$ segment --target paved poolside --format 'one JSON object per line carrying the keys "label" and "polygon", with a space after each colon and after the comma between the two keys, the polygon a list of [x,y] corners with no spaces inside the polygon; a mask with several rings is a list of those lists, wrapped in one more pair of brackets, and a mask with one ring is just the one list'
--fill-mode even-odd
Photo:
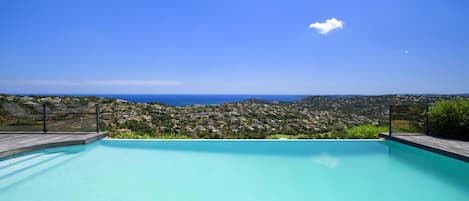
{"label": "paved poolside", "polygon": [[107,133],[85,132],[53,132],[49,133],[33,132],[0,132],[0,158],[2,158],[29,151],[39,149],[51,147],[60,146],[82,144],[86,144],[104,137],[108,134]]}
{"label": "paved poolside", "polygon": [[380,133],[380,136],[384,138],[397,141],[406,144],[418,147],[427,150],[442,154],[450,157],[469,162],[469,141],[465,141],[450,139],[440,138],[426,135],[422,134],[408,133],[393,133],[392,136],[389,136],[388,133]]}

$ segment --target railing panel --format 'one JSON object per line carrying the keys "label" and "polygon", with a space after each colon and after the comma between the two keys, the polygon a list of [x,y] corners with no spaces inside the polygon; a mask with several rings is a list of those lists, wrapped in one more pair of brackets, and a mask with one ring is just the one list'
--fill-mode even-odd
{"label": "railing panel", "polygon": [[50,132],[91,132],[96,131],[96,126],[95,103],[86,103],[82,104],[60,105],[59,106],[47,104],[47,121],[46,119],[47,130]]}
{"label": "railing panel", "polygon": [[14,131],[55,132],[97,132],[97,115],[96,101],[86,98],[68,98],[66,103],[63,102],[64,98],[52,97],[17,97],[11,96],[7,98],[0,97],[0,131]]}
{"label": "railing panel", "polygon": [[426,131],[426,105],[393,105],[391,113],[392,117],[391,122],[392,133],[398,133],[405,134],[403,133],[412,134],[424,134]]}
{"label": "railing panel", "polygon": [[42,119],[42,108],[41,104],[29,103],[31,104],[20,104],[12,102],[0,102],[0,131],[42,131],[43,124]]}

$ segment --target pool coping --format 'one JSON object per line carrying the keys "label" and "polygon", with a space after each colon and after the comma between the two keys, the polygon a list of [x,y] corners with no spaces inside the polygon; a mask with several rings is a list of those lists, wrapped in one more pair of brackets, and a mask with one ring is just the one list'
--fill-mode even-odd
{"label": "pool coping", "polygon": [[74,136],[70,139],[67,139],[42,143],[30,144],[26,144],[18,143],[19,145],[10,149],[2,151],[0,149],[0,160],[24,153],[36,150],[54,147],[85,144],[98,140],[113,141],[149,141],[147,142],[156,141],[185,141],[189,142],[191,141],[195,142],[197,141],[201,142],[205,141],[236,142],[311,142],[376,142],[390,140],[398,142],[450,157],[456,159],[466,162],[469,162],[469,156],[467,156],[435,147],[429,146],[394,136],[388,136],[387,133],[379,133],[381,138],[375,139],[124,139],[106,138],[108,132],[98,133],[90,133],[78,132],[74,133],[68,132],[57,132],[44,134],[32,132],[14,132],[8,133],[4,132],[0,132],[0,136],[5,135],[16,135],[41,136],[49,136],[53,135],[58,136]]}
{"label": "pool coping", "polygon": [[275,142],[284,141],[383,141],[386,139],[377,138],[379,139],[129,139],[109,138],[105,138],[101,140],[108,141],[229,141],[271,141]]}
{"label": "pool coping", "polygon": [[[402,137],[406,135],[403,135],[399,137],[399,134],[394,134],[390,136],[386,133],[380,133],[379,136],[387,140],[390,140],[422,149],[435,153],[439,154],[455,159],[465,162],[469,162],[469,156],[457,153],[453,151],[447,150],[433,146],[427,145],[413,141],[404,138]],[[434,138],[436,137],[428,136],[426,137],[430,138]]]}

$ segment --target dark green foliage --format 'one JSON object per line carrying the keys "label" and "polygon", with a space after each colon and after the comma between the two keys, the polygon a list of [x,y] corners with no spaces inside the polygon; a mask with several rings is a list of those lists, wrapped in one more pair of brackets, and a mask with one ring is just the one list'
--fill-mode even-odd
{"label": "dark green foliage", "polygon": [[438,102],[430,108],[429,115],[429,125],[431,134],[444,137],[452,138],[469,140],[469,100],[460,98],[456,99],[458,100],[452,101],[448,100]]}

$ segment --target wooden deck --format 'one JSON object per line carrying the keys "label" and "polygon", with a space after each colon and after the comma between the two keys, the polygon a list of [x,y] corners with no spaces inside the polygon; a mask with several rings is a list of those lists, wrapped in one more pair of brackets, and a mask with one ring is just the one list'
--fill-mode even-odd
{"label": "wooden deck", "polygon": [[389,136],[388,133],[380,133],[380,136],[384,138],[396,141],[413,146],[415,146],[423,149],[441,154],[464,161],[469,163],[469,141],[464,141],[449,139],[439,138],[421,134],[399,133],[393,133],[392,136]]}
{"label": "wooden deck", "polygon": [[47,134],[36,132],[0,132],[0,159],[17,154],[34,150],[58,146],[72,145],[81,144],[85,144],[105,137],[108,133],[82,132],[52,132]]}

